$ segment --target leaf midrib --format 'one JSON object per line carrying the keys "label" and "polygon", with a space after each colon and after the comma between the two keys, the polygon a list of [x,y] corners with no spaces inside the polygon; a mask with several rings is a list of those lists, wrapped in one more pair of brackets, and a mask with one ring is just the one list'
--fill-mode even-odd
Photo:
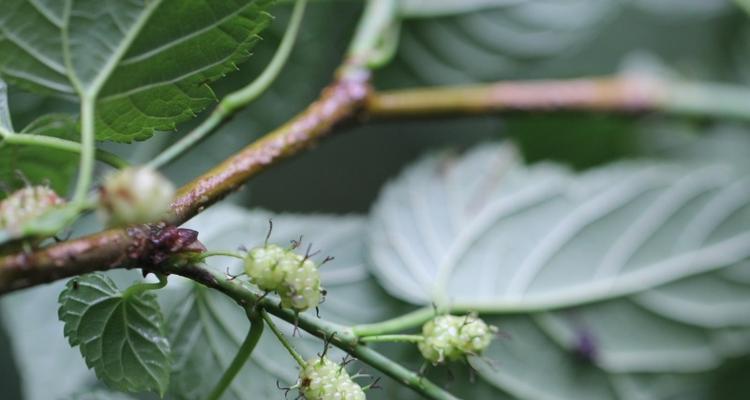
{"label": "leaf midrib", "polygon": [[151,17],[156,9],[161,5],[162,0],[150,0],[135,22],[130,28],[104,66],[92,81],[86,86],[82,85],[76,74],[72,61],[70,53],[69,39],[69,29],[71,5],[69,1],[66,7],[65,20],[63,31],[64,50],[66,61],[69,71],[69,76],[74,85],[77,89],[83,101],[87,98],[90,99],[96,99],[100,91],[132,44]]}

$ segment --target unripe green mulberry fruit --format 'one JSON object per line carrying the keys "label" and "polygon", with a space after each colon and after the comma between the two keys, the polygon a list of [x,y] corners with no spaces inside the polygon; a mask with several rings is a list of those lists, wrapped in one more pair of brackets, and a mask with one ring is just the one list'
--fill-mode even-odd
{"label": "unripe green mulberry fruit", "polygon": [[0,230],[7,230],[14,236],[19,234],[24,224],[40,216],[56,206],[62,205],[66,202],[61,198],[48,186],[28,186],[13,193],[0,203]]}
{"label": "unripe green mulberry fruit", "polygon": [[175,193],[175,189],[172,183],[156,171],[146,167],[132,167],[115,172],[106,178],[100,190],[99,212],[109,226],[117,226],[153,222],[158,221],[165,217]]}
{"label": "unripe green mulberry fruit", "polygon": [[275,291],[280,295],[282,307],[289,308],[297,312],[301,312],[318,305],[321,299],[320,275],[316,264],[310,259],[297,254],[292,250],[287,250],[275,245],[267,245],[251,250],[245,258],[245,273],[249,276],[251,281],[261,289],[267,291]]}
{"label": "unripe green mulberry fruit", "polygon": [[481,319],[473,315],[461,316],[444,315],[437,317],[423,325],[422,332],[424,339],[418,343],[418,347],[423,357],[434,364],[464,359],[468,355],[479,355],[488,347],[495,335],[497,329],[493,326],[489,326]]}
{"label": "unripe green mulberry fruit", "polygon": [[358,384],[354,382],[344,368],[326,357],[317,357],[306,362],[305,366],[300,373],[299,382],[299,388],[307,400],[362,400],[366,399],[364,391]]}
{"label": "unripe green mulberry fruit", "polygon": [[281,301],[283,307],[290,308],[297,312],[301,312],[313,307],[317,307],[321,300],[321,286],[319,270],[312,260],[303,258],[302,256],[290,252],[280,262],[286,272],[283,280],[278,289]]}
{"label": "unripe green mulberry fruit", "polygon": [[283,265],[280,265],[280,261],[285,258],[286,250],[277,245],[272,244],[262,247],[258,247],[251,250],[244,259],[244,264],[245,273],[249,276],[251,281],[261,289],[267,291],[272,291],[277,289],[284,278],[286,271]]}

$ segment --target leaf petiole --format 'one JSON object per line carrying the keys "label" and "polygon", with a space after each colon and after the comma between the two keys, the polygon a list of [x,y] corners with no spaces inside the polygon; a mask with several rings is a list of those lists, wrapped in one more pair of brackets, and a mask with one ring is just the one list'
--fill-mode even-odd
{"label": "leaf petiole", "polygon": [[296,351],[292,345],[284,335],[275,324],[268,313],[264,310],[261,310],[262,317],[265,320],[269,327],[277,338],[286,349],[292,357],[297,362],[300,367],[305,367],[306,363],[302,356]]}
{"label": "leaf petiole", "polygon": [[421,335],[405,334],[386,334],[384,335],[379,335],[367,336],[360,338],[360,342],[366,343],[377,342],[392,342],[413,343],[422,342],[425,338]]}
{"label": "leaf petiole", "polygon": [[218,400],[230,385],[233,380],[251,355],[259,340],[262,335],[264,326],[264,322],[261,316],[256,313],[248,313],[251,325],[247,335],[231,363],[207,398],[209,400]]}
{"label": "leaf petiole", "polygon": [[156,275],[160,282],[150,283],[138,283],[131,286],[123,292],[122,298],[128,298],[137,295],[146,291],[155,290],[161,289],[167,285],[168,281],[166,275],[160,274],[156,274]]}

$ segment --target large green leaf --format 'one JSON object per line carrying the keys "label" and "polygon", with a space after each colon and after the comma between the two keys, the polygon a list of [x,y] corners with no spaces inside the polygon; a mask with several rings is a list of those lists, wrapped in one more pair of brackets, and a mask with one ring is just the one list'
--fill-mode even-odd
{"label": "large green leaf", "polygon": [[[633,52],[653,52],[671,61],[678,59],[692,65],[687,69],[691,74],[710,66],[719,54],[713,52],[715,40],[721,40],[716,34],[723,21],[719,18],[729,10],[726,0],[701,0],[685,1],[643,0],[633,1],[611,0],[494,1],[460,2],[444,1],[424,2],[410,12],[417,13],[456,4],[455,11],[467,11],[478,5],[485,9],[453,15],[447,12],[441,17],[406,21],[403,27],[397,61],[377,77],[380,87],[474,83],[498,80],[609,74],[615,73],[624,55]],[[674,28],[679,24],[691,24],[691,31]],[[488,9],[491,2],[499,5]],[[639,30],[632,31],[635,24]]]}
{"label": "large green leaf", "polygon": [[[444,15],[452,15],[480,11],[486,9],[518,5],[529,0],[399,0],[399,13],[405,17],[434,17]],[[724,11],[728,5],[728,0],[631,0],[636,6],[653,13],[663,13],[668,16],[681,13],[709,15]],[[734,0],[741,4],[744,0]]]}
{"label": "large green leaf", "polygon": [[[321,269],[323,285],[328,292],[326,300],[320,307],[321,317],[341,323],[371,322],[396,315],[400,310],[399,303],[387,297],[368,275],[363,258],[364,219],[356,216],[314,216],[274,215],[263,212],[249,212],[240,208],[226,205],[212,208],[192,221],[189,226],[201,232],[201,241],[210,248],[231,249],[240,246],[262,245],[268,228],[268,219],[273,218],[274,228],[271,241],[283,246],[302,235],[305,242],[313,243],[313,248],[321,250],[318,261],[327,255],[335,256],[335,260],[328,263]],[[174,347],[175,363],[170,391],[175,397],[187,399],[205,398],[233,358],[248,328],[246,313],[225,295],[186,282],[185,296],[170,313],[170,340]],[[294,384],[297,376],[296,364],[271,334],[266,332],[253,353],[252,358],[241,371],[224,398],[243,399],[251,393],[253,398],[277,398],[283,395],[276,386],[276,380],[286,386]],[[301,338],[295,338],[295,344],[304,357],[310,357],[321,350],[322,343],[304,332]],[[211,264],[220,270],[235,273],[242,269],[237,259],[216,259]],[[287,323],[280,322],[281,326],[290,337],[292,329]]]}
{"label": "large green leaf", "polygon": [[99,272],[71,279],[60,295],[59,319],[64,322],[64,332],[71,346],[78,346],[88,366],[94,370],[98,378],[115,389],[126,391],[139,391],[152,390],[162,394],[166,391],[169,382],[170,366],[170,346],[164,331],[163,318],[154,294],[148,292],[126,295],[120,291],[111,279]]}
{"label": "large green leaf", "polygon": [[270,16],[264,11],[274,0],[189,0],[119,1],[71,0],[66,10],[65,2],[20,0],[9,0],[3,4],[4,11],[0,18],[0,74],[10,81],[28,88],[70,97],[75,95],[97,101],[96,133],[98,139],[128,142],[149,138],[156,130],[174,130],[177,123],[187,120],[216,100],[207,83],[237,69],[237,64],[246,59],[260,32],[267,24]]}
{"label": "large green leaf", "polygon": [[[372,214],[370,247],[374,274],[391,294],[416,304],[448,303],[489,312],[524,312],[530,315],[495,322],[507,327],[514,339],[495,345],[489,355],[498,360],[519,359],[530,348],[541,348],[526,368],[499,368],[484,366],[475,360],[482,374],[498,386],[522,398],[570,398],[553,393],[583,393],[581,383],[590,381],[591,398],[614,397],[607,381],[632,374],[695,374],[715,368],[730,358],[750,351],[750,290],[747,270],[750,253],[750,181],[728,166],[624,162],[576,175],[563,168],[546,164],[527,167],[520,165],[510,146],[486,145],[459,158],[448,153],[429,157],[416,164],[385,189]],[[580,369],[572,354],[584,335],[596,342],[595,367]],[[548,383],[553,368],[559,383]],[[532,373],[541,364],[550,368]]]}

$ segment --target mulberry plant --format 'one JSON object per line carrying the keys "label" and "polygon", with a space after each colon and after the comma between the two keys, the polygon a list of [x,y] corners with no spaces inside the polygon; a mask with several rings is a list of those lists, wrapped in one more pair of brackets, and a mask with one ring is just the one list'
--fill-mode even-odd
{"label": "mulberry plant", "polygon": [[290,394],[311,400],[412,399],[747,399],[750,344],[750,167],[750,118],[748,1],[740,0],[544,0],[396,0],[318,1],[296,0],[1,0],[0,13],[0,388],[7,399],[209,399],[281,398]]}

